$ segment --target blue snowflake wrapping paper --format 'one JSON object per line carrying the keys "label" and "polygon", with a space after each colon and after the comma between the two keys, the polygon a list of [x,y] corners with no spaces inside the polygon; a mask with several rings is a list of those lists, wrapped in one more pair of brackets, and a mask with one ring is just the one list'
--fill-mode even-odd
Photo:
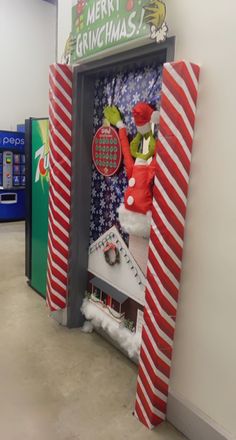
{"label": "blue snowflake wrapping paper", "polygon": [[[162,82],[162,67],[154,64],[141,67],[137,67],[134,71],[129,71],[115,75],[109,75],[97,80],[95,84],[95,92],[94,113],[93,117],[94,125],[94,135],[103,122],[103,111],[105,106],[110,105],[114,105],[118,107],[125,123],[131,140],[135,135],[137,131],[132,116],[132,108],[139,102],[146,102],[155,108],[159,109],[160,105],[160,98]],[[128,242],[128,235],[124,234],[121,230],[117,214],[117,209],[123,201],[124,191],[127,185],[127,177],[123,164],[117,174],[111,177],[106,177],[100,174],[92,163],[92,189],[91,204],[90,227],[90,243],[95,241],[110,228],[115,225],[122,234],[126,242]]]}

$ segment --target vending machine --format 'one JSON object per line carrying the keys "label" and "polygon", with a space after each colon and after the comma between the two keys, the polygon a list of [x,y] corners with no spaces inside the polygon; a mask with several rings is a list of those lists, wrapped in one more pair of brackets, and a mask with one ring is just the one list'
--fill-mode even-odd
{"label": "vending machine", "polygon": [[26,155],[26,231],[25,240],[26,238],[26,249],[25,272],[31,287],[44,298],[46,297],[47,256],[48,242],[48,202],[49,180],[49,133],[48,135],[49,122],[48,118],[30,118],[25,125]]}
{"label": "vending machine", "polygon": [[24,133],[18,132],[0,131],[0,221],[13,221],[25,219],[25,151],[25,140]]}

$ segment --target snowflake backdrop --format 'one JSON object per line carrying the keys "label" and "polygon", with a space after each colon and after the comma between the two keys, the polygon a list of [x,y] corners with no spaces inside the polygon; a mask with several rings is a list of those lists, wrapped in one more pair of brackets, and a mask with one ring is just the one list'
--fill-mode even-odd
{"label": "snowflake backdrop", "polygon": [[[95,89],[94,122],[94,135],[103,123],[103,110],[106,105],[115,105],[119,108],[128,131],[131,140],[136,135],[136,130],[132,115],[132,108],[140,101],[149,103],[155,108],[159,109],[162,78],[162,67],[154,64],[141,67],[122,73],[115,75],[109,75],[96,80]],[[117,215],[117,209],[123,201],[124,190],[127,185],[127,179],[123,164],[118,173],[111,177],[103,177],[92,164],[92,192],[91,205],[90,228],[90,243],[96,240],[109,229],[114,225],[121,231]],[[123,234],[124,239],[127,241],[127,236]]]}

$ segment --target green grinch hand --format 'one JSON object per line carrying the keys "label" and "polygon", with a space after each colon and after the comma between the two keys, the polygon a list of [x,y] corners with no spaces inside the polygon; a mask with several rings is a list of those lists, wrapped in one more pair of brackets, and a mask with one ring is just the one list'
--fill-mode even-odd
{"label": "green grinch hand", "polygon": [[104,110],[104,117],[108,120],[111,125],[118,126],[121,121],[122,123],[122,119],[119,111],[117,107],[115,106],[106,106]]}

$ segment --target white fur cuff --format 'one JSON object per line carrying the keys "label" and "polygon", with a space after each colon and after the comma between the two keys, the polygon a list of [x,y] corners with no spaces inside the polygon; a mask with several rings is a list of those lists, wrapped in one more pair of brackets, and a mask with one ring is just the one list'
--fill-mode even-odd
{"label": "white fur cuff", "polygon": [[124,204],[121,204],[119,208],[118,209],[119,219],[122,229],[129,234],[130,234],[145,238],[149,238],[150,234],[151,222],[151,211],[147,212],[147,215],[131,211],[127,209],[126,209]]}
{"label": "white fur cuff", "polygon": [[158,124],[160,119],[160,112],[158,111],[154,111],[151,118],[151,122],[155,124]]}
{"label": "white fur cuff", "polygon": [[148,121],[148,123],[142,126],[137,126],[137,129],[140,134],[145,135],[145,134],[150,132],[151,130],[151,125]]}
{"label": "white fur cuff", "polygon": [[119,121],[116,125],[116,126],[118,129],[125,128],[126,127],[124,123],[122,122],[124,121]]}

